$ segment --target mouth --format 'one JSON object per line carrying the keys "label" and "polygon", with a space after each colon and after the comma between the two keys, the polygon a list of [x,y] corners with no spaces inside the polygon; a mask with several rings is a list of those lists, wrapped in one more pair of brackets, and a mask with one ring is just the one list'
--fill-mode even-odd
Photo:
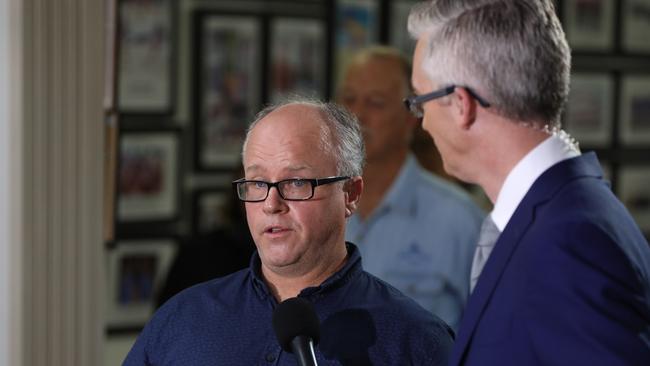
{"label": "mouth", "polygon": [[289,229],[285,227],[279,226],[268,226],[264,229],[263,233],[266,234],[271,234],[271,235],[283,233],[289,231]]}

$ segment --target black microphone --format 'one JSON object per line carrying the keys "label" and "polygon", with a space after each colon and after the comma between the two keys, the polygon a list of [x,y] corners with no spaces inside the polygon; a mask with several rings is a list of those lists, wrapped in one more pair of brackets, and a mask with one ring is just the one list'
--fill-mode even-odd
{"label": "black microphone", "polygon": [[320,323],[315,311],[311,302],[302,298],[294,297],[286,300],[279,304],[274,311],[272,321],[275,333],[281,347],[286,351],[295,354],[300,366],[317,366],[313,345],[317,344],[320,338]]}

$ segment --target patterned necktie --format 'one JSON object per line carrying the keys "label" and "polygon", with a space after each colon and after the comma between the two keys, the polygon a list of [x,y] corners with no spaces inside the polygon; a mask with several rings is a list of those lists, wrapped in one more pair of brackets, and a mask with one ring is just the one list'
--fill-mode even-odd
{"label": "patterned necktie", "polygon": [[501,232],[488,214],[482,224],[478,244],[476,248],[471,270],[470,285],[470,293],[472,292],[487,260]]}

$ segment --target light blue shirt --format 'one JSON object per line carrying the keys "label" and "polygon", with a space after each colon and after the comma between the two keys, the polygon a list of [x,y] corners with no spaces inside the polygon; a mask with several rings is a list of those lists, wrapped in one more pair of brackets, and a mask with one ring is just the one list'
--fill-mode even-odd
{"label": "light blue shirt", "polygon": [[410,155],[381,203],[364,222],[356,213],[350,218],[347,226],[346,239],[356,244],[360,250],[364,267],[369,272],[384,280],[415,300],[422,306],[444,320],[456,330],[469,293],[469,278],[471,265],[480,227],[484,214],[463,191],[426,171],[417,162],[414,156]]}

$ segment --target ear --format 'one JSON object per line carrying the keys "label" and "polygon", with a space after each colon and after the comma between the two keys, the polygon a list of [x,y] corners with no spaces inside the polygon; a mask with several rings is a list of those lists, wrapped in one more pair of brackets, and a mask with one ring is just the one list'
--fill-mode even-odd
{"label": "ear", "polygon": [[345,184],[344,190],[345,192],[345,207],[346,205],[345,214],[346,218],[350,217],[356,210],[363,190],[363,180],[361,176],[356,176],[349,179]]}
{"label": "ear", "polygon": [[477,105],[477,101],[469,94],[465,88],[461,87],[457,87],[454,93],[453,103],[455,108],[455,113],[458,118],[459,127],[466,130],[472,127],[476,119]]}

